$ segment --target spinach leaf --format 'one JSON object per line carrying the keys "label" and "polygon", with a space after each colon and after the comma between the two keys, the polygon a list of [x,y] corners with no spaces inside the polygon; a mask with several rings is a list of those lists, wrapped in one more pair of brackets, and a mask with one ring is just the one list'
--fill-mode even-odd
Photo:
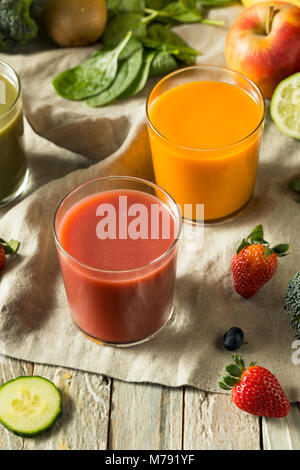
{"label": "spinach leaf", "polygon": [[131,32],[130,31],[115,49],[109,50],[104,48],[94,55],[89,59],[76,67],[63,72],[54,78],[53,85],[57,93],[65,98],[72,100],[81,100],[100,93],[106,89],[113,81],[117,73],[118,65],[118,59],[120,54],[128,42],[131,36]]}
{"label": "spinach leaf", "polygon": [[177,34],[170,30],[168,26],[159,24],[154,24],[148,28],[147,35],[143,40],[144,45],[147,47],[155,48],[159,50],[163,50],[168,52],[176,57],[183,62],[188,65],[195,65],[195,59],[199,52],[192,48],[188,46],[184,40],[180,38]]}
{"label": "spinach leaf", "polygon": [[169,52],[165,51],[161,51],[156,54],[154,59],[152,62],[150,71],[150,75],[151,77],[159,75],[161,75],[169,73],[174,70],[178,67],[178,65],[176,61],[172,55]]}
{"label": "spinach leaf", "polygon": [[106,4],[109,17],[118,15],[121,13],[131,13],[133,12],[138,13],[142,13],[144,12],[145,4],[145,0],[106,0]]}
{"label": "spinach leaf", "polygon": [[205,6],[210,7],[219,6],[227,4],[232,3],[232,0],[198,0],[198,4],[202,6]]}
{"label": "spinach leaf", "polygon": [[152,9],[156,10],[160,10],[164,8],[167,4],[173,2],[173,0],[146,0],[146,7]]}
{"label": "spinach leaf", "polygon": [[158,16],[169,18],[178,22],[183,23],[188,23],[201,22],[202,18],[203,18],[201,12],[195,7],[192,9],[186,7],[183,3],[179,2],[173,2],[166,5],[166,7],[158,12]]}
{"label": "spinach leaf", "polygon": [[103,106],[109,103],[120,96],[124,91],[128,89],[137,76],[142,66],[143,60],[143,48],[140,43],[140,47],[126,60],[120,65],[118,72],[115,79],[112,84],[108,88],[98,95],[92,97],[86,100],[87,106],[94,107]]}
{"label": "spinach leaf", "polygon": [[143,21],[143,15],[136,13],[125,13],[111,19],[106,26],[104,34],[102,38],[103,42],[106,46],[110,46],[115,47],[120,41],[128,31],[132,31],[133,37],[140,38],[146,35],[146,25]]}
{"label": "spinach leaf", "polygon": [[126,98],[134,95],[141,91],[144,87],[145,86],[149,76],[151,64],[155,56],[155,52],[153,51],[145,51],[144,49],[143,62],[143,63],[139,73],[135,79],[125,92],[120,95],[120,98]]}
{"label": "spinach leaf", "polygon": [[137,39],[132,37],[130,39],[120,54],[118,59],[120,63],[126,60],[135,52],[143,46],[141,42]]}

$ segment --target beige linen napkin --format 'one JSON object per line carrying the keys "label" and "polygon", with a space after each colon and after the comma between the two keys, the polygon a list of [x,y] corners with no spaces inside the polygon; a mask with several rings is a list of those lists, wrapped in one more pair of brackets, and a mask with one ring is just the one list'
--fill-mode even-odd
{"label": "beige linen napkin", "polygon": [[[284,294],[288,280],[300,267],[300,251],[299,232],[300,208],[286,188],[286,183],[299,172],[300,143],[281,135],[269,118],[266,122],[256,192],[253,202],[243,215],[223,225],[205,229],[203,246],[194,241],[193,251],[184,240],[181,244],[178,263],[178,276],[175,313],[171,321],[156,339],[134,348],[118,349],[100,346],[88,340],[76,329],[71,320],[57,260],[52,231],[52,221],[55,208],[65,194],[84,181],[109,174],[132,175],[152,179],[152,169],[144,113],[146,95],[154,82],[148,83],[148,89],[134,98],[94,110],[81,103],[68,102],[55,95],[50,82],[54,75],[86,58],[96,47],[85,49],[55,49],[44,44],[27,47],[21,53],[0,54],[0,58],[14,66],[21,75],[26,115],[31,126],[26,125],[26,136],[31,176],[30,184],[24,197],[12,207],[1,211],[0,234],[6,238],[13,237],[21,241],[20,254],[7,265],[0,282],[0,353],[25,360],[74,368],[100,373],[127,381],[160,383],[171,386],[186,384],[211,392],[221,391],[217,387],[218,375],[231,357],[222,346],[222,335],[230,326],[239,326],[244,330],[246,343],[240,350],[246,361],[257,361],[275,373],[292,401],[300,401],[300,366],[295,359],[300,346],[296,343],[284,309]],[[238,296],[233,289],[231,270],[231,258],[241,238],[259,223],[263,223],[267,239],[274,243],[291,242],[292,254],[281,260],[275,277],[253,298],[246,300]],[[202,51],[198,63],[224,64],[223,48],[227,29],[201,25],[181,26],[176,30],[193,46]],[[233,7],[212,10],[210,17],[225,20],[228,28],[242,7]]]}

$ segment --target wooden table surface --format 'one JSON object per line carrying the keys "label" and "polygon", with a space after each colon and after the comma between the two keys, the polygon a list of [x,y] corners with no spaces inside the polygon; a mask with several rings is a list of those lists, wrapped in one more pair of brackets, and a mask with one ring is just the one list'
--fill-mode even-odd
{"label": "wooden table surface", "polygon": [[0,450],[102,450],[106,449],[117,450],[182,450],[212,449],[225,450],[233,449],[246,450],[273,449],[300,450],[300,404],[293,404],[289,415],[282,419],[262,419],[239,411],[232,403],[228,395],[206,393],[186,387],[170,388],[154,385],[125,383],[95,374],[43,365],[28,363],[1,357],[1,382],[23,375],[41,375],[53,381],[63,393],[63,417],[58,420],[52,429],[43,435],[32,439],[16,437],[1,426],[0,431]]}

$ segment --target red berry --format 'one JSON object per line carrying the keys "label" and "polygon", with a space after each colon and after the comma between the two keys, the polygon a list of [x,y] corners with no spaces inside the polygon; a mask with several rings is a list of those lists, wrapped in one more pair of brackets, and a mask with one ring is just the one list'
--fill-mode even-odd
{"label": "red berry", "polygon": [[234,363],[225,368],[227,375],[223,376],[222,381],[218,383],[220,387],[226,390],[232,389],[231,396],[233,402],[237,407],[246,412],[255,415],[267,417],[280,418],[286,416],[290,410],[290,404],[277,379],[271,372],[261,366],[257,366],[252,363],[247,369],[241,356],[233,356]]}
{"label": "red berry", "polygon": [[6,257],[4,248],[2,244],[0,244],[0,271],[4,268],[6,261]]}
{"label": "red berry", "polygon": [[290,410],[290,404],[277,379],[271,372],[264,368],[259,366],[252,366],[245,370],[240,379],[240,383],[233,388],[231,395],[232,399],[236,406],[242,410],[254,415],[277,418],[286,416]]}
{"label": "red berry", "polygon": [[277,256],[274,251],[266,257],[266,247],[260,244],[254,244],[244,248],[237,254],[235,254],[232,260],[232,268],[235,290],[241,295],[246,298],[253,296],[257,291],[261,287],[268,281],[270,280],[276,271],[278,264]]}
{"label": "red berry", "polygon": [[244,238],[232,260],[232,268],[235,290],[241,295],[246,298],[252,297],[263,284],[270,280],[276,271],[278,264],[277,256],[285,256],[289,248],[289,244],[280,244],[270,248],[269,243],[264,240],[263,227],[258,224],[245,240]]}

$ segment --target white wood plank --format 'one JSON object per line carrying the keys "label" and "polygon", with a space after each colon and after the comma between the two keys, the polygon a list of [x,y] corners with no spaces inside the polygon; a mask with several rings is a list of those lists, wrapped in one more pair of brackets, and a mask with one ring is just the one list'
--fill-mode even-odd
{"label": "white wood plank", "polygon": [[290,413],[287,417],[279,419],[263,418],[262,426],[263,438],[263,447],[267,450],[300,450],[300,404],[292,404]]}
{"label": "white wood plank", "polygon": [[[33,365],[29,363],[22,362],[0,355],[0,385],[8,381],[20,376],[27,375],[32,375]],[[21,450],[23,447],[24,439],[15,435],[2,426],[0,426],[0,450]]]}
{"label": "white wood plank", "polygon": [[184,449],[189,450],[252,450],[260,448],[260,435],[259,418],[240,411],[231,401],[230,396],[222,394],[214,394],[202,392],[192,389],[186,388],[184,396],[184,437],[183,441]]}
{"label": "white wood plank", "polygon": [[61,391],[63,399],[63,415],[58,420],[51,430],[42,435],[32,439],[25,439],[24,449],[43,450],[101,450],[106,449],[108,436],[108,430],[111,380],[96,374],[91,374],[79,371],[40,365],[34,365],[34,375],[40,375],[53,381]]}
{"label": "white wood plank", "polygon": [[118,381],[113,381],[109,444],[109,449],[120,450],[159,450],[172,449],[176,450],[181,449],[182,443],[182,427],[183,393],[182,389],[172,389],[155,385],[126,383]]}

